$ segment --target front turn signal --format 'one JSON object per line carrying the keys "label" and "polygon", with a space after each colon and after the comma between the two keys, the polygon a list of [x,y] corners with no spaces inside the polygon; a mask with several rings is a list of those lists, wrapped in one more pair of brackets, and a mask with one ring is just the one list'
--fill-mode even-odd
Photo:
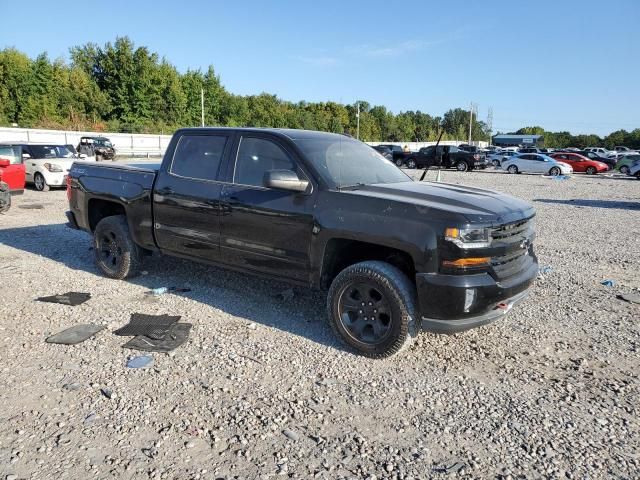
{"label": "front turn signal", "polygon": [[490,265],[490,257],[471,257],[467,258],[463,258],[455,260],[442,260],[442,266],[448,268],[460,268],[481,267]]}

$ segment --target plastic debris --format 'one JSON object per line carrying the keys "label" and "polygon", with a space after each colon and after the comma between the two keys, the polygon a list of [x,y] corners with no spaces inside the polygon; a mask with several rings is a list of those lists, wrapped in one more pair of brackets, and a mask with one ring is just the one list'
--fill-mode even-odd
{"label": "plastic debris", "polygon": [[456,473],[463,469],[466,465],[465,463],[458,461],[450,464],[446,464],[435,468],[432,470],[437,473],[443,473],[447,474],[452,473]]}
{"label": "plastic debris", "polygon": [[289,429],[285,428],[282,432],[286,437],[293,441],[295,441],[299,440],[300,436],[298,433]]}
{"label": "plastic debris", "polygon": [[154,296],[159,296],[164,294],[164,293],[168,292],[169,289],[166,287],[159,287],[161,288],[156,288],[152,289],[147,293]]}
{"label": "plastic debris", "polygon": [[548,175],[544,175],[543,178],[549,179],[557,181],[563,181],[568,180],[571,178],[567,175],[554,175],[556,176]]}
{"label": "plastic debris", "polygon": [[80,324],[69,328],[51,336],[47,337],[45,341],[48,343],[71,345],[80,343],[86,340],[105,328],[104,326],[89,324]]}
{"label": "plastic debris", "polygon": [[640,304],[640,294],[638,293],[630,293],[628,294],[621,294],[617,295],[617,298],[625,301],[631,303]]}
{"label": "plastic debris", "polygon": [[154,360],[152,356],[146,355],[138,356],[130,358],[127,362],[126,367],[134,369],[143,368],[147,368],[153,365]]}
{"label": "plastic debris", "polygon": [[541,266],[539,269],[539,273],[543,275],[549,273],[553,271],[553,269],[552,267],[547,265],[548,266]]}
{"label": "plastic debris", "polygon": [[600,282],[601,284],[607,287],[611,287],[615,286],[616,282],[614,280],[610,279],[607,279]]}
{"label": "plastic debris", "polygon": [[66,292],[68,293],[44,297],[39,297],[35,300],[39,301],[51,303],[57,303],[65,305],[76,306],[88,301],[91,297],[91,293],[71,292]]}

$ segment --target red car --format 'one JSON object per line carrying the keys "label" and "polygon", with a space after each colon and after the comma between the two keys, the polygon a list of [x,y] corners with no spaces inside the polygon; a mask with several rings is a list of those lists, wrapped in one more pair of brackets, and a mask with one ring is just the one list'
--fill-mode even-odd
{"label": "red car", "polygon": [[608,168],[607,164],[597,161],[576,153],[566,152],[559,152],[550,154],[551,157],[558,161],[571,166],[575,172],[583,172],[589,175],[594,175],[597,173],[606,172]]}
{"label": "red car", "polygon": [[10,206],[11,202],[10,196],[23,193],[25,185],[25,165],[23,165],[20,147],[13,147],[0,145],[0,213],[8,210]]}

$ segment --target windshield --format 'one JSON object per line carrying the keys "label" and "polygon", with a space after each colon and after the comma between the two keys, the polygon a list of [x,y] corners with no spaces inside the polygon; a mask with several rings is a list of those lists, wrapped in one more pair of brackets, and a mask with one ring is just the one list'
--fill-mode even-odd
{"label": "windshield", "polygon": [[18,164],[22,163],[22,160],[20,150],[21,150],[19,146],[0,146],[0,159],[9,160],[11,164]]}
{"label": "windshield", "polygon": [[94,140],[94,144],[98,146],[108,147],[112,147],[112,143],[107,139],[103,138],[95,138]]}
{"label": "windshield", "polygon": [[30,149],[32,153],[32,158],[36,159],[55,158],[63,158],[74,157],[73,153],[64,145],[30,145]]}
{"label": "windshield", "polygon": [[342,136],[295,140],[296,144],[312,163],[319,173],[332,188],[341,188],[366,184],[395,183],[410,181],[411,179],[388,160],[364,143]]}

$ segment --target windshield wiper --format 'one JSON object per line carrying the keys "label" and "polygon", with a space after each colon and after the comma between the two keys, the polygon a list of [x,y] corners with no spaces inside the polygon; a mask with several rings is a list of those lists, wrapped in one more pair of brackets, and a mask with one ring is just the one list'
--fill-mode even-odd
{"label": "windshield wiper", "polygon": [[366,186],[366,184],[361,182],[360,182],[353,184],[349,185],[345,185],[336,187],[338,191],[339,190],[353,190],[358,189],[362,187]]}

